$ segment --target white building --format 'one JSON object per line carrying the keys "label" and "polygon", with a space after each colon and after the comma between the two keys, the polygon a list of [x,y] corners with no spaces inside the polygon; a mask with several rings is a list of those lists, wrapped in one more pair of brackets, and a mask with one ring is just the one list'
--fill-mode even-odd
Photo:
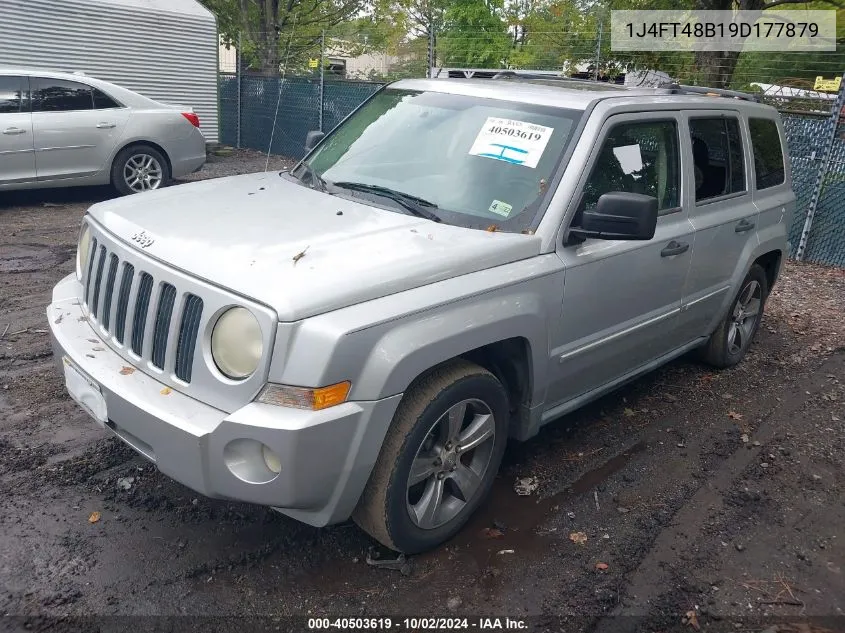
{"label": "white building", "polygon": [[156,100],[191,107],[199,115],[204,133],[210,142],[218,141],[218,36],[215,16],[195,0],[0,0],[0,66],[82,72],[87,75],[115,83]]}

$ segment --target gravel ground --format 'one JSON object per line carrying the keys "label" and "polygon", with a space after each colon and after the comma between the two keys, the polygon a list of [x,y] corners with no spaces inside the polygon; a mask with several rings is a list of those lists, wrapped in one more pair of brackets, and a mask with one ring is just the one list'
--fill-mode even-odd
{"label": "gravel ground", "polygon": [[[68,398],[50,355],[44,312],[54,282],[71,272],[79,222],[88,205],[112,195],[105,188],[0,194],[0,613],[11,616],[0,623],[33,626],[33,616],[180,615],[257,616],[316,615],[480,615],[526,617],[531,630],[760,630],[778,624],[781,632],[845,630],[845,505],[842,500],[845,483],[845,271],[790,263],[773,295],[753,349],[740,367],[716,373],[686,357],[551,425],[529,443],[510,446],[491,500],[456,539],[437,551],[413,558],[411,575],[368,567],[364,560],[371,541],[351,523],[317,530],[262,508],[206,499],[169,479],[97,427]],[[214,159],[194,179],[264,170],[264,156],[236,151],[232,156]],[[536,477],[540,488],[533,496],[519,497],[512,490],[517,477]],[[274,157],[273,170],[287,165]]]}

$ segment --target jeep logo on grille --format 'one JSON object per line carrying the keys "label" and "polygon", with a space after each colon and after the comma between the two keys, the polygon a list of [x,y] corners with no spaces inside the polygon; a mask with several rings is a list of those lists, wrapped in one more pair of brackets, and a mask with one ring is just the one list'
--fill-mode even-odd
{"label": "jeep logo on grille", "polygon": [[154,238],[150,236],[143,231],[141,231],[132,235],[131,239],[140,245],[142,249],[146,249],[154,243]]}

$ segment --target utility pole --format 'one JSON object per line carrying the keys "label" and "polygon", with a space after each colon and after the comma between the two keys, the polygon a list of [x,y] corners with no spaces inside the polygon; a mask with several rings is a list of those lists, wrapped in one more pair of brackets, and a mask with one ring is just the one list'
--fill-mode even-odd
{"label": "utility pole", "polygon": [[594,80],[598,81],[599,66],[600,62],[601,48],[601,43],[603,31],[603,21],[600,21],[599,26],[598,38],[597,40],[596,55],[594,73]]}
{"label": "utility pole", "polygon": [[242,104],[242,68],[243,64],[242,49],[242,37],[239,31],[236,54],[237,88],[237,137],[236,144],[237,148],[241,149]]}
{"label": "utility pole", "polygon": [[324,104],[324,69],[325,47],[325,29],[321,33],[320,67],[320,72],[319,95],[320,99],[319,118],[319,130],[323,132]]}
{"label": "utility pole", "polygon": [[428,74],[429,78],[434,78],[434,68],[436,64],[435,41],[435,37],[433,20],[430,19],[428,27],[429,34],[428,47]]}

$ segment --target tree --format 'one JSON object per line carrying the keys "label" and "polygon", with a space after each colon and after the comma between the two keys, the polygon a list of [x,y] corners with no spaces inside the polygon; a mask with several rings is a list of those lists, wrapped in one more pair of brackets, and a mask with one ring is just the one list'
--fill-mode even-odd
{"label": "tree", "polygon": [[444,65],[468,68],[499,68],[503,66],[511,46],[511,39],[506,29],[506,25],[501,16],[503,7],[500,0],[453,0],[451,5],[445,10],[441,50]]}
{"label": "tree", "polygon": [[393,44],[394,50],[411,42],[425,42],[426,48],[432,47],[430,53],[432,62],[436,64],[438,59],[437,48],[437,37],[444,25],[446,9],[451,5],[453,0],[375,0],[372,8],[374,19],[387,22],[392,25],[399,37]]}
{"label": "tree", "polygon": [[244,60],[252,67],[265,74],[278,74],[280,63],[289,61],[300,65],[305,57],[312,56],[318,50],[323,30],[331,29],[352,18],[366,7],[368,0],[200,0],[204,5],[217,15],[219,30],[225,41],[236,44],[240,41],[240,52]]}

